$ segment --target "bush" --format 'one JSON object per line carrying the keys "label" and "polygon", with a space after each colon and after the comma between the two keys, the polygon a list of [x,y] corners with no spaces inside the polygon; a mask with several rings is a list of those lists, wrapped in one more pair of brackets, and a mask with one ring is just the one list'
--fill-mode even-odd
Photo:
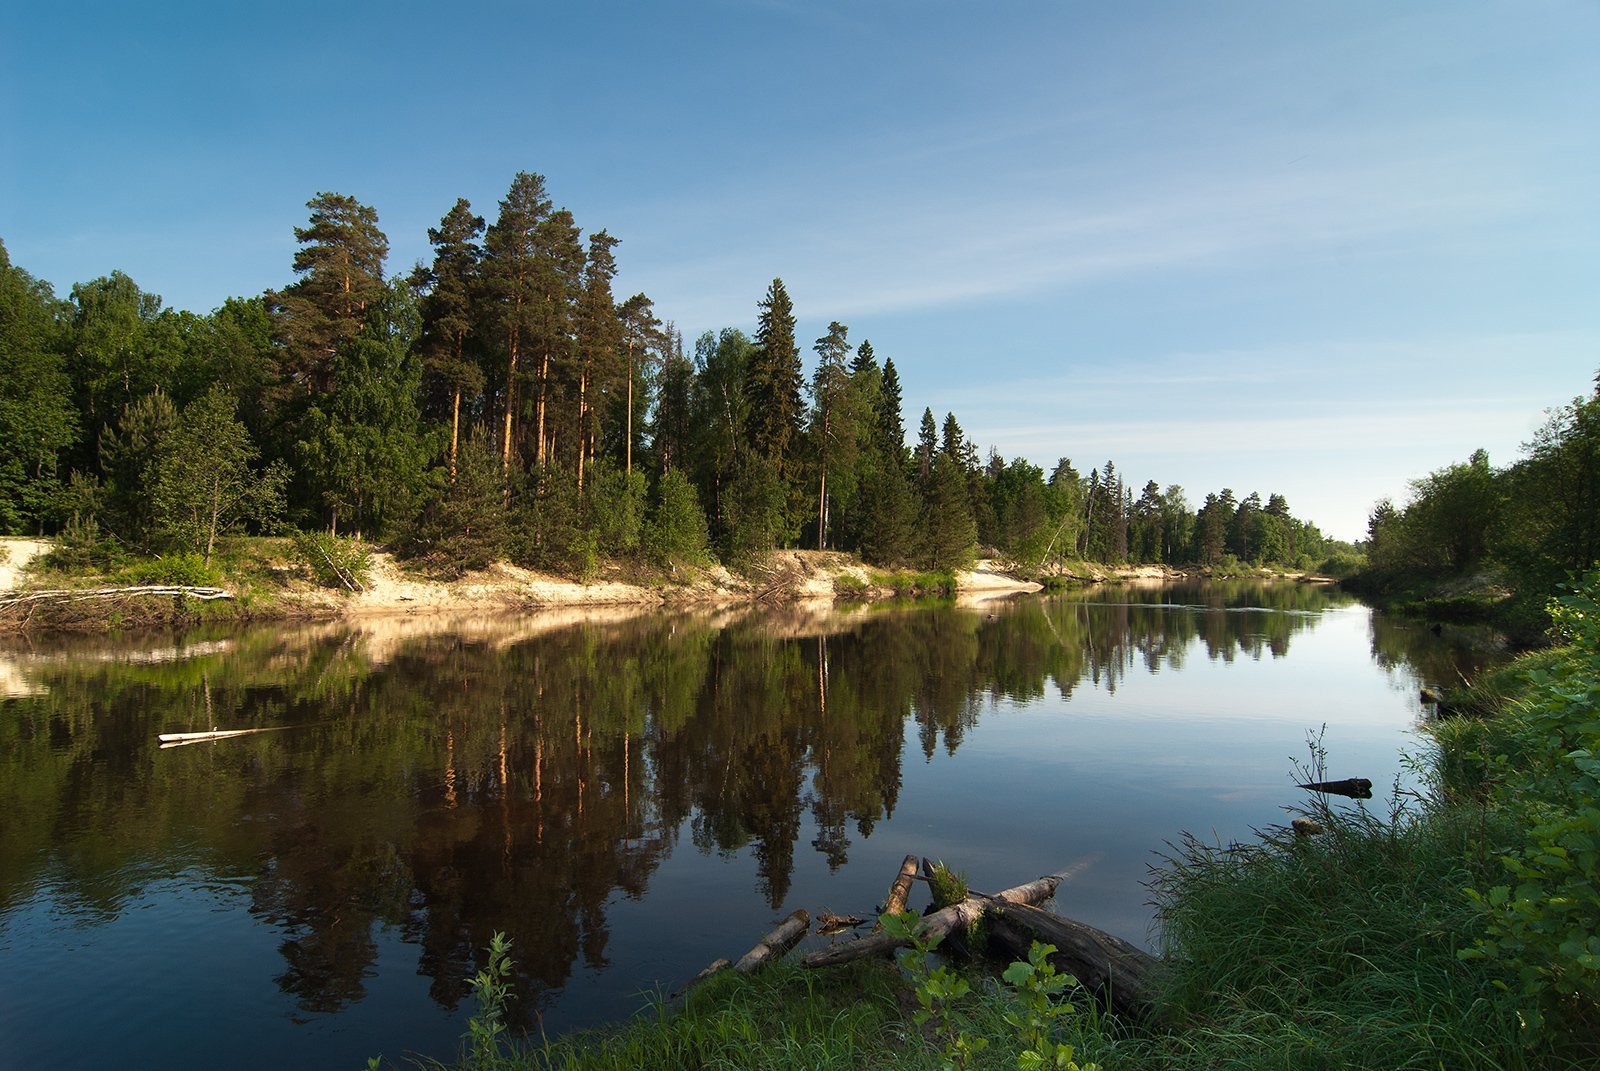
{"label": "bush", "polygon": [[659,503],[646,527],[645,544],[649,556],[660,564],[667,565],[679,563],[696,566],[709,564],[711,559],[709,531],[706,518],[692,484],[682,472],[673,469],[662,478],[659,488]]}
{"label": "bush", "polygon": [[116,579],[129,585],[175,585],[195,587],[214,587],[220,579],[217,571],[210,566],[200,554],[191,552],[157,559],[138,561],[121,570]]}
{"label": "bush", "polygon": [[1464,959],[1486,959],[1512,974],[1525,1020],[1536,1028],[1552,1018],[1575,1030],[1600,1028],[1600,936],[1594,929],[1600,914],[1600,667],[1600,570],[1594,570],[1550,606],[1556,632],[1572,644],[1546,667],[1528,671],[1528,690],[1510,714],[1509,731],[1485,759],[1485,779],[1494,787],[1492,803],[1505,812],[1521,837],[1498,856],[1507,881],[1471,890],[1470,897],[1487,912],[1487,934],[1461,954]]}
{"label": "bush", "polygon": [[319,585],[332,588],[341,587],[354,591],[363,590],[371,558],[370,549],[362,543],[318,531],[294,533],[293,542],[297,555]]}

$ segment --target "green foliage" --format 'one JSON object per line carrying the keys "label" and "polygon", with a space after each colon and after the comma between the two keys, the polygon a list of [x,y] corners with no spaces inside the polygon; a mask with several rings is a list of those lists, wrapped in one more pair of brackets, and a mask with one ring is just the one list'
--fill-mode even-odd
{"label": "green foliage", "polygon": [[927,876],[934,907],[939,909],[963,902],[970,894],[970,889],[964,874],[949,867],[941,861],[932,866]]}
{"label": "green foliage", "polygon": [[899,914],[885,913],[878,919],[883,932],[908,944],[896,956],[907,977],[919,1007],[913,1014],[913,1021],[920,1028],[932,1021],[943,1050],[942,1071],[969,1066],[974,1056],[988,1046],[988,1039],[969,1035],[963,1030],[954,1005],[971,992],[970,983],[945,965],[932,966],[932,953],[942,942],[942,936],[929,933],[921,918],[909,913]]}
{"label": "green foliage", "polygon": [[1316,572],[1337,579],[1345,579],[1361,571],[1367,564],[1366,556],[1360,552],[1353,549],[1339,549],[1314,566]]}
{"label": "green foliage", "polygon": [[60,485],[59,465],[64,453],[78,438],[79,419],[71,404],[71,384],[67,377],[62,319],[65,311],[47,286],[11,264],[4,246],[0,241],[0,532],[20,534],[37,527],[50,516]]}
{"label": "green foliage", "polygon": [[595,464],[586,502],[587,523],[585,527],[593,533],[598,554],[612,558],[630,558],[639,554],[644,533],[646,505],[646,483],[643,473],[638,471],[629,474],[605,462]]}
{"label": "green foliage", "polygon": [[858,599],[867,597],[871,591],[871,585],[866,581],[852,574],[843,573],[835,577],[833,588],[836,597],[844,599]]}
{"label": "green foliage", "polygon": [[780,545],[788,534],[786,515],[786,493],[776,465],[764,457],[753,455],[745,458],[728,493],[724,514],[725,524],[725,547],[727,560],[735,564],[748,563],[761,554]]}
{"label": "green foliage", "polygon": [[422,508],[403,534],[398,547],[404,555],[420,560],[433,574],[456,577],[467,571],[485,568],[506,553],[510,540],[510,520],[500,459],[487,435],[474,434],[458,450],[455,480],[442,468],[430,469],[428,485],[422,496]]}
{"label": "green foliage", "polygon": [[488,950],[487,963],[468,981],[477,1007],[477,1013],[469,1019],[466,1036],[467,1050],[472,1066],[488,1068],[500,1060],[505,1024],[505,1011],[510,998],[511,943],[504,933],[498,931],[493,934]]}
{"label": "green foliage", "polygon": [[1494,801],[1509,813],[1523,836],[1499,857],[1508,881],[1469,889],[1468,896],[1487,912],[1487,933],[1461,956],[1491,961],[1512,973],[1527,1022],[1536,1029],[1551,1019],[1600,1024],[1600,940],[1594,922],[1600,915],[1600,679],[1600,570],[1594,570],[1550,605],[1555,631],[1571,644],[1549,666],[1529,671],[1527,691],[1509,715],[1513,723],[1499,753],[1486,758],[1486,778],[1494,787]]}
{"label": "green foliage", "polygon": [[959,463],[943,451],[933,456],[929,488],[924,500],[921,528],[924,534],[923,565],[931,570],[949,570],[963,568],[971,563],[976,553],[977,529],[968,498],[966,483]]}
{"label": "green foliage", "polygon": [[1003,1017],[1016,1030],[1023,1047],[1016,1060],[1019,1071],[1099,1071],[1099,1065],[1092,1063],[1081,1065],[1074,1060],[1075,1046],[1055,1039],[1057,1023],[1078,1013],[1074,1005],[1058,998],[1079,984],[1073,976],[1058,974],[1049,956],[1057,950],[1054,945],[1032,941],[1027,961],[1013,961],[1001,976],[1013,991],[1011,1007]]}
{"label": "green foliage", "polygon": [[293,543],[297,556],[320,586],[359,590],[364,583],[371,557],[370,547],[358,540],[337,537],[321,531],[298,532],[293,535]]}
{"label": "green foliage", "polygon": [[215,387],[184,409],[155,460],[150,489],[155,529],[166,544],[201,553],[209,562],[217,536],[252,520],[267,526],[283,514],[283,489],[289,476],[286,467],[276,463],[257,473],[252,466],[259,454],[242,424],[235,418],[236,399]]}
{"label": "green foliage", "polygon": [[417,400],[422,366],[411,344],[420,327],[415,298],[409,287],[398,282],[379,291],[365,317],[365,329],[342,343],[326,364],[331,380],[327,391],[317,397],[303,419],[298,447],[304,489],[312,493],[334,528],[380,532],[387,526],[409,518],[430,448],[421,431]]}
{"label": "green foliage", "polygon": [[1179,1070],[1220,1066],[1291,1068],[1514,1068],[1535,1065],[1550,1054],[1532,1049],[1516,1018],[1517,999],[1492,984],[1500,972],[1485,963],[1464,963],[1454,954],[1480,932],[1483,915],[1458,891],[1482,881],[1493,869],[1475,843],[1483,834],[1504,835],[1502,824],[1476,807],[1429,801],[1414,813],[1396,809],[1383,819],[1362,808],[1336,809],[1315,802],[1305,811],[1324,831],[1308,838],[1276,826],[1251,845],[1209,845],[1187,837],[1161,868],[1153,885],[1166,960],[1161,999],[1176,1030],[1140,1046],[1149,1064]]}
{"label": "green foliage", "polygon": [[197,553],[189,552],[135,562],[120,570],[114,579],[129,585],[175,585],[199,587],[215,586],[221,578],[207,559]]}

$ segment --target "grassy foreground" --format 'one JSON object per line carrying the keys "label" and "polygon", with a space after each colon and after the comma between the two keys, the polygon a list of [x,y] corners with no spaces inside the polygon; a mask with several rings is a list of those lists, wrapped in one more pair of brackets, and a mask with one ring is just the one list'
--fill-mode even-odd
{"label": "grassy foreground", "polygon": [[1081,991],[1040,1018],[1037,984],[1002,985],[976,967],[959,979],[916,964],[860,963],[819,973],[785,964],[753,978],[718,976],[677,1007],[659,1001],[652,1012],[612,1029],[541,1044],[508,1044],[498,1027],[505,990],[496,986],[493,964],[473,982],[481,1006],[457,1066],[476,1069],[743,1068],[1086,1068],[1387,1069],[1585,1069],[1600,1066],[1600,696],[1600,575],[1598,571],[1553,603],[1553,624],[1569,646],[1528,657],[1453,701],[1475,712],[1433,726],[1437,747],[1422,768],[1424,792],[1395,795],[1386,808],[1315,805],[1305,813],[1323,832],[1308,837],[1277,827],[1246,848],[1180,843],[1151,886],[1164,923],[1163,1029],[1114,1022]]}

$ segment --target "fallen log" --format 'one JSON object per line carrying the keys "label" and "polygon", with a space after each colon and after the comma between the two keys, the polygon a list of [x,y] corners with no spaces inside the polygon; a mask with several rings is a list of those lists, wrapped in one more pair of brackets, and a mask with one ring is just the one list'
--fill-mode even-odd
{"label": "fallen log", "polygon": [[203,742],[229,739],[242,736],[283,730],[291,727],[285,726],[225,730],[214,729],[210,731],[187,733],[179,733],[157,734],[160,749],[165,749]]}
{"label": "fallen log", "polygon": [[1358,799],[1368,799],[1372,797],[1372,782],[1366,778],[1349,778],[1335,781],[1328,781],[1299,784],[1300,788],[1325,794],[1333,794]]}
{"label": "fallen log", "polygon": [[234,598],[232,593],[218,588],[177,585],[142,585],[134,586],[92,589],[42,589],[0,597],[0,609],[39,603],[69,603],[141,596],[183,596],[203,601]]}
{"label": "fallen log", "polygon": [[884,905],[883,914],[900,914],[906,910],[911,886],[916,874],[918,865],[917,856],[908,854],[903,860],[899,873],[893,883]]}
{"label": "fallen log", "polygon": [[765,936],[761,941],[734,964],[733,971],[743,974],[750,973],[781,956],[796,944],[809,928],[810,917],[805,909],[796,909],[777,927]]}
{"label": "fallen log", "polygon": [[[1006,890],[993,896],[971,896],[960,902],[925,916],[922,921],[929,936],[948,936],[958,928],[965,929],[982,917],[986,908],[1002,903],[1021,904],[1036,904],[1052,897],[1061,880],[1058,876],[1046,876],[1029,883]],[[847,942],[843,942],[807,955],[802,961],[802,967],[813,968],[838,964],[869,956],[890,952],[908,943],[903,939],[884,932],[879,932]]]}
{"label": "fallen log", "polygon": [[1083,923],[1026,904],[1008,903],[994,905],[987,918],[990,937],[1016,958],[1026,959],[1034,939],[1057,947],[1048,959],[1060,973],[1073,975],[1083,985],[1102,997],[1114,1013],[1129,1020],[1150,1023],[1156,1021],[1154,974],[1159,969],[1160,959],[1121,939]]}
{"label": "fallen log", "polygon": [[726,958],[719,958],[702,970],[673,994],[673,997],[681,996],[689,990],[718,973],[732,966],[732,962]]}

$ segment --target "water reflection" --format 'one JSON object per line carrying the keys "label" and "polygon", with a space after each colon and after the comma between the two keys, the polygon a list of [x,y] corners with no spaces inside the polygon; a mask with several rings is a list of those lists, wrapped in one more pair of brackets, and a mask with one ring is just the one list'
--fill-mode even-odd
{"label": "water reflection", "polygon": [[[455,1007],[477,954],[497,928],[514,939],[523,1025],[532,1022],[579,970],[608,966],[609,910],[619,898],[638,901],[683,834],[705,856],[752,854],[759,893],[774,910],[788,897],[799,851],[812,850],[834,871],[896,811],[907,745],[953,756],[998,699],[1020,704],[1089,687],[1114,694],[1130,675],[1175,672],[1191,660],[1280,659],[1339,597],[1312,586],[1238,583],[1086,593],[963,606],[639,614],[587,612],[503,620],[400,619],[11,650],[0,661],[14,696],[0,712],[0,941],[19,907],[42,897],[88,926],[116,918],[151,882],[189,868],[210,883],[246,875],[247,911],[279,939],[276,985],[306,1015],[342,1010],[369,993],[384,931],[402,935],[439,1006]],[[279,732],[157,752],[155,734],[217,727],[289,727]],[[1429,643],[1408,644],[1383,625],[1373,631],[1373,650],[1389,660],[1416,660]]]}

